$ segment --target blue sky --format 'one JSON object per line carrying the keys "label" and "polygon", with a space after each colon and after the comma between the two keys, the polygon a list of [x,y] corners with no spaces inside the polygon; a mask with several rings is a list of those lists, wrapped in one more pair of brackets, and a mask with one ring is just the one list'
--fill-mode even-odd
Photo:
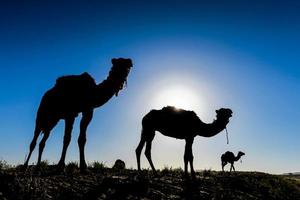
{"label": "blue sky", "polygon": [[[237,169],[241,170],[280,173],[300,170],[299,152],[300,148],[300,80],[299,53],[300,17],[298,13],[300,6],[299,2],[259,1],[201,1],[111,1],[107,2],[95,1],[2,1],[0,7],[0,108],[2,112],[0,119],[0,157],[14,164],[23,162],[32,138],[36,112],[41,98],[45,91],[52,87],[58,76],[88,72],[99,82],[106,77],[111,66],[110,59],[114,57],[131,57],[135,65],[128,78],[128,86],[104,106],[97,109],[88,130],[86,150],[86,157],[89,162],[96,160],[105,162],[109,167],[118,158],[125,160],[128,166],[136,167],[134,150],[140,138],[141,119],[151,108],[158,108],[182,98],[180,92],[190,97],[185,103],[186,108],[194,110],[202,120],[208,123],[215,118],[215,110],[221,107],[230,107],[234,114],[228,126],[230,144],[226,145],[226,139],[224,131],[213,138],[197,137],[193,146],[195,168],[199,170],[204,169],[220,170],[220,155],[227,150],[236,152],[242,149],[246,154],[242,164],[237,164]],[[184,142],[163,136],[157,133],[153,143],[153,160],[156,167],[183,167]],[[43,158],[56,163],[60,157],[63,135],[63,123],[60,123],[52,132],[46,146]],[[68,150],[67,161],[78,161],[77,139],[79,126],[75,126],[71,143]],[[146,168],[150,166],[143,156],[141,165]],[[171,97],[169,91],[177,91],[178,96]],[[36,153],[32,158],[32,162],[36,162]]]}

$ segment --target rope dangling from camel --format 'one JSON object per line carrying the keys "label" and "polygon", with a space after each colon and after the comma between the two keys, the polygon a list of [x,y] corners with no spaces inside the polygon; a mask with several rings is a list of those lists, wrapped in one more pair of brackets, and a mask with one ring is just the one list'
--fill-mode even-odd
{"label": "rope dangling from camel", "polygon": [[229,140],[228,135],[227,127],[225,127],[226,132],[227,144],[229,144]]}

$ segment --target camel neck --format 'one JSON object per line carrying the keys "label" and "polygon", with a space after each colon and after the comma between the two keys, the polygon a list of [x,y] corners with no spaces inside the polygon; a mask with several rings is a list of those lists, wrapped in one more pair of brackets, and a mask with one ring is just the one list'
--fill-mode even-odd
{"label": "camel neck", "polygon": [[235,158],[235,161],[238,161],[241,157],[241,155],[237,155]]}
{"label": "camel neck", "polygon": [[115,79],[112,77],[108,76],[105,80],[97,85],[95,92],[95,96],[93,97],[94,101],[94,107],[98,107],[103,105],[104,104],[115,95],[117,95],[119,91],[120,90],[121,90],[124,83],[123,81],[116,79]]}
{"label": "camel neck", "polygon": [[226,122],[222,120],[218,120],[218,119],[212,122],[213,123],[207,124],[203,123],[202,126],[206,131],[205,130],[206,135],[200,135],[206,137],[211,137],[216,135],[225,129],[227,124],[228,124],[228,121]]}

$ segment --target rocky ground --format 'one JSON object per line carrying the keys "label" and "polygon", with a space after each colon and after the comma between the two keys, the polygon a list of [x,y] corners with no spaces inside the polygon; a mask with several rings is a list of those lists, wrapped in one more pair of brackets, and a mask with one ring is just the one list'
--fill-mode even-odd
{"label": "rocky ground", "polygon": [[293,178],[273,175],[255,172],[248,172],[226,173],[211,171],[205,171],[197,172],[197,179],[184,178],[182,170],[178,169],[174,170],[168,169],[160,170],[158,177],[153,177],[151,171],[144,170],[139,176],[136,170],[121,170],[106,168],[90,168],[88,174],[82,176],[78,171],[77,166],[69,166],[64,174],[56,174],[53,166],[46,166],[38,172],[32,167],[24,173],[16,168],[1,170],[0,175],[0,200],[5,200],[14,199],[18,200],[33,199],[43,200],[58,199],[98,199],[182,199],[266,199],[274,199],[295,200],[300,199],[300,184],[299,180]]}

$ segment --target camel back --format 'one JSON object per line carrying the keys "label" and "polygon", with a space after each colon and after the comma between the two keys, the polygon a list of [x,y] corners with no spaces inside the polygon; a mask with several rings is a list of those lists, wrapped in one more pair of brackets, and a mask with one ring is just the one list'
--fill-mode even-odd
{"label": "camel back", "polygon": [[188,111],[183,109],[179,109],[175,107],[171,106],[165,106],[167,107],[163,107],[161,111],[162,111],[162,113],[170,118],[175,118],[185,120],[198,120],[199,118],[194,111]]}
{"label": "camel back", "polygon": [[72,90],[73,88],[77,90],[81,88],[92,88],[96,86],[95,80],[86,72],[83,73],[79,75],[71,75],[59,77],[56,81],[55,87],[56,89],[67,90]]}

